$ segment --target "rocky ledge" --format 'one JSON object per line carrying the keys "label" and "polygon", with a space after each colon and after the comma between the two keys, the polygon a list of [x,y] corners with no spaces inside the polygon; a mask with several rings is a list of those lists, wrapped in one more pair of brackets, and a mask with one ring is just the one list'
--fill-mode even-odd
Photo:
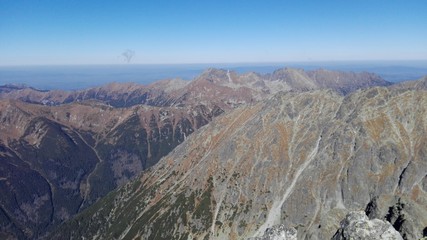
{"label": "rocky ledge", "polygon": [[348,239],[357,240],[367,239],[376,240],[384,239],[395,240],[403,240],[400,234],[393,227],[389,222],[377,219],[369,220],[364,211],[354,211],[349,213],[346,217],[341,223],[341,227],[334,236],[332,240],[350,240]]}
{"label": "rocky ledge", "polygon": [[265,232],[263,236],[259,237],[250,238],[247,240],[297,240],[297,231],[294,227],[288,228],[284,226],[286,225],[281,224],[280,225],[276,225],[271,228],[268,228]]}
{"label": "rocky ledge", "polygon": [[[376,240],[381,240],[385,239],[390,240],[403,240],[402,236],[393,227],[389,222],[377,219],[369,220],[364,211],[353,211],[348,213],[345,219],[341,221],[341,226],[331,240],[361,240],[365,239]],[[279,224],[267,229],[261,237],[250,238],[246,240],[297,240],[297,230],[292,227],[287,227],[283,224]]]}

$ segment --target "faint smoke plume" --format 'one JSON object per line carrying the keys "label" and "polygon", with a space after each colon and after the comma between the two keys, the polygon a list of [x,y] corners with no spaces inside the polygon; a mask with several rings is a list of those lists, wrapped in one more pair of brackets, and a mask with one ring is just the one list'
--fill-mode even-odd
{"label": "faint smoke plume", "polygon": [[131,63],[130,62],[134,56],[135,55],[135,51],[128,49],[126,50],[122,53],[122,55],[124,58],[124,59],[127,63]]}

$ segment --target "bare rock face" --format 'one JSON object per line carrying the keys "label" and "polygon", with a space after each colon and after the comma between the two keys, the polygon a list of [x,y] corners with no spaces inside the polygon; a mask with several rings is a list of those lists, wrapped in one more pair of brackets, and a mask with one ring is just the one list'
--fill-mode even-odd
{"label": "bare rock face", "polygon": [[248,240],[297,240],[297,231],[295,228],[291,227],[292,228],[287,228],[283,225],[277,225],[270,228],[269,228],[265,231],[264,235],[260,237],[248,238]]}
{"label": "bare rock face", "polygon": [[341,227],[334,236],[332,240],[362,240],[366,239],[377,240],[404,240],[401,236],[393,227],[389,222],[377,219],[369,220],[364,211],[355,211],[349,213],[346,217],[341,223]]}
{"label": "bare rock face", "polygon": [[[414,204],[411,198],[400,196],[387,197],[381,196],[383,197],[376,197],[371,200],[367,206],[365,211],[370,219],[378,218],[390,222],[396,230],[400,232],[401,236],[405,239],[417,239],[427,235],[427,228],[425,224],[427,217],[424,215],[425,205],[418,205]],[[423,231],[418,231],[415,229],[423,229]],[[425,177],[426,181],[427,177]]]}

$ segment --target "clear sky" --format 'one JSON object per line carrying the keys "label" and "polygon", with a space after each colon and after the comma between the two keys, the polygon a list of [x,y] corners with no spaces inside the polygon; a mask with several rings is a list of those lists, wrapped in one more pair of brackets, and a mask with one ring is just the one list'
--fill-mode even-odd
{"label": "clear sky", "polygon": [[41,0],[0,0],[0,65],[67,64],[123,64],[125,61],[122,54],[127,48],[135,52],[130,64],[187,63],[279,62],[294,61],[385,60],[427,60],[427,0],[315,0],[311,1],[227,0],[167,1],[157,0],[143,1]]}

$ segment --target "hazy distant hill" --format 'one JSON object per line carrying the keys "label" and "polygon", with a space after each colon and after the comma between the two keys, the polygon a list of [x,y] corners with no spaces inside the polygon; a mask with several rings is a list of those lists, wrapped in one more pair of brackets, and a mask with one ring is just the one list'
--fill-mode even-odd
{"label": "hazy distant hill", "polygon": [[[147,85],[142,85],[131,83],[113,83],[100,87],[77,91],[62,91],[58,90],[48,91],[41,91],[27,87],[4,86],[0,87],[0,98],[7,99],[17,99],[28,102],[49,105],[53,105],[93,99],[102,101],[116,107],[123,107],[144,104],[154,106],[175,106],[181,104],[185,105],[206,99],[217,98],[217,102],[222,100],[224,105],[228,105],[227,100],[250,101],[263,98],[268,95],[279,91],[325,89],[332,89],[345,95],[357,89],[373,86],[386,86],[391,84],[377,75],[365,72],[359,73],[330,71],[321,69],[312,71],[305,71],[301,69],[284,68],[277,70],[270,74],[259,74],[255,73],[237,74],[236,72],[218,69],[208,69],[192,81],[176,80],[166,80]],[[232,100],[228,95],[233,93]]]}
{"label": "hazy distant hill", "polygon": [[397,84],[393,86],[394,88],[407,89],[408,89],[427,90],[427,76],[424,77],[418,80],[412,81],[408,81]]}

